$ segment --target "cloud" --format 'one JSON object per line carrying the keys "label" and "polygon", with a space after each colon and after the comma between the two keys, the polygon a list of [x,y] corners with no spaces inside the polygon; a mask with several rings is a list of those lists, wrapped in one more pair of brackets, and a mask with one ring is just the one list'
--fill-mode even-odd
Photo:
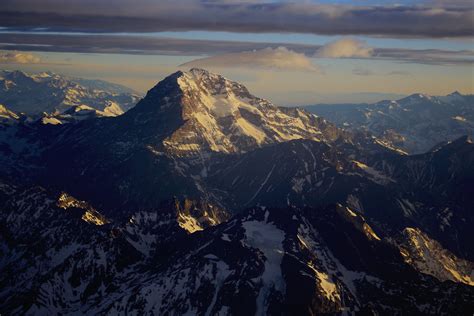
{"label": "cloud", "polygon": [[374,55],[377,59],[392,60],[408,63],[414,63],[430,65],[443,65],[447,66],[458,65],[465,65],[470,66],[474,65],[474,50],[460,50],[456,51],[452,50],[426,49],[418,50],[414,50],[398,48],[380,48],[374,50]]}
{"label": "cloud", "polygon": [[368,69],[359,68],[355,68],[357,69],[353,69],[352,73],[355,75],[364,76],[370,76],[375,74],[370,70]]}
{"label": "cloud", "polygon": [[297,52],[311,56],[319,45],[259,42],[229,41],[221,40],[199,40],[137,35],[101,35],[91,34],[83,35],[61,34],[54,34],[4,33],[0,33],[0,49],[10,49],[34,51],[66,52],[89,53],[145,54],[154,55],[191,56],[217,55],[221,54],[255,50],[259,50],[270,47],[275,48],[282,46]]}
{"label": "cloud", "polygon": [[147,32],[196,30],[246,32],[281,32],[332,35],[365,35],[395,37],[472,37],[472,23],[474,8],[465,1],[457,2],[457,6],[451,6],[447,3],[433,7],[430,3],[409,5],[367,5],[323,4],[306,1],[302,2],[253,2],[182,0],[178,2],[169,0],[114,0],[112,5],[111,0],[43,0],[3,0],[0,9],[0,26],[21,30],[42,28],[47,31],[118,32]]}
{"label": "cloud", "polygon": [[406,77],[411,76],[413,75],[409,72],[405,71],[393,71],[386,73],[374,72],[371,70],[364,68],[356,68],[352,70],[352,74],[360,76],[387,76],[402,76]]}
{"label": "cloud", "polygon": [[244,67],[274,69],[296,71],[319,71],[318,67],[312,63],[310,59],[304,54],[295,52],[284,47],[280,46],[281,47],[273,48],[269,47],[258,50],[230,53],[213,56],[194,60],[180,65],[184,67],[201,67],[205,68],[212,67]]}
{"label": "cloud", "polygon": [[326,58],[367,58],[372,56],[373,52],[373,48],[367,46],[365,42],[350,38],[345,38],[326,44],[317,51],[316,56]]}
{"label": "cloud", "polygon": [[410,72],[404,71],[392,71],[386,74],[389,76],[411,76],[412,74]]}
{"label": "cloud", "polygon": [[33,54],[29,53],[14,51],[0,51],[0,64],[33,64],[41,62],[41,59],[37,56]]}
{"label": "cloud", "polygon": [[425,0],[426,4],[435,7],[444,7],[442,8],[451,7],[472,7],[472,0]]}
{"label": "cloud", "polygon": [[[131,35],[124,36],[120,35],[103,35],[37,34],[11,33],[0,33],[0,49],[8,50],[54,52],[89,53],[128,54],[191,56],[218,55],[246,51],[261,50],[269,47],[274,49],[283,46],[292,51],[310,57],[314,56],[314,52],[320,49],[319,45],[285,43],[253,42],[210,40],[197,40]],[[462,65],[472,66],[474,62],[474,51],[468,50],[412,49],[398,48],[374,48],[371,59],[388,60],[409,63],[436,65]]]}

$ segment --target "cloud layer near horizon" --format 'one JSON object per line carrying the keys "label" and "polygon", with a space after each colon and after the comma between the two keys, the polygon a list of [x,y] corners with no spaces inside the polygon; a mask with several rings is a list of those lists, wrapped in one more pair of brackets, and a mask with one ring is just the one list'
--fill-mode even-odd
{"label": "cloud layer near horizon", "polygon": [[[52,52],[89,53],[133,54],[179,56],[210,56],[256,50],[261,50],[269,47],[274,49],[278,47],[283,46],[292,51],[311,57],[324,46],[305,44],[275,43],[264,42],[260,43],[236,41],[202,40],[178,39],[157,37],[106,35],[63,35],[27,34],[13,33],[11,34],[0,34],[0,49],[7,50]],[[467,50],[414,49],[394,48],[373,48],[371,59],[391,60],[403,62],[436,65],[474,65],[474,51]],[[360,56],[361,51],[355,50]],[[331,43],[324,45],[327,47]]]}
{"label": "cloud layer near horizon", "polygon": [[435,7],[428,5],[410,5],[368,6],[332,5],[307,2],[299,3],[291,2],[223,2],[196,0],[182,0],[178,1],[164,0],[117,0],[112,3],[107,0],[47,0],[43,1],[29,0],[3,0],[0,9],[0,26],[21,29],[47,28],[48,31],[119,32],[149,32],[199,30],[243,32],[285,32],[336,35],[365,35],[395,37],[473,37],[473,26],[474,8],[468,3],[458,2],[456,6],[443,2]]}
{"label": "cloud layer near horizon", "polygon": [[183,67],[200,67],[204,68],[213,67],[225,67],[229,68],[234,67],[242,67],[274,69],[292,71],[307,71],[318,72],[319,68],[311,62],[311,60],[303,54],[295,52],[284,47],[280,46],[281,47],[273,48],[269,47],[258,50],[230,53],[213,56],[194,60],[180,65]]}
{"label": "cloud layer near horizon", "polygon": [[37,56],[33,54],[24,52],[12,51],[0,51],[0,64],[33,64],[41,62],[41,59]]}

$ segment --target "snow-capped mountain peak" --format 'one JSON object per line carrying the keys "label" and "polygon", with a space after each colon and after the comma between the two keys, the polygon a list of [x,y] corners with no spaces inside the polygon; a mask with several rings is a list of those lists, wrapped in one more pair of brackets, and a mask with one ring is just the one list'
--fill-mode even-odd
{"label": "snow-capped mountain peak", "polygon": [[448,95],[449,96],[463,96],[463,94],[462,94],[458,91],[457,90],[453,92]]}
{"label": "snow-capped mountain peak", "polygon": [[250,94],[246,87],[239,83],[229,80],[221,75],[212,73],[206,70],[197,68],[193,68],[187,72],[183,72],[179,79],[179,83],[183,90],[190,87],[194,88],[198,87],[205,90],[212,95],[224,95],[233,94],[243,98],[255,99],[255,97]]}
{"label": "snow-capped mountain peak", "polygon": [[[228,153],[244,152],[265,145],[297,139],[326,140],[329,136],[334,137],[336,129],[333,125],[318,117],[300,109],[281,108],[264,99],[252,95],[245,86],[202,69],[195,68],[185,72],[180,71],[173,74],[156,85],[147,95],[142,104],[138,104],[136,110],[130,114],[141,116],[137,121],[148,121],[148,117],[153,111],[157,115],[166,115],[165,112],[178,116],[183,122],[162,142],[167,150],[176,153],[190,154],[199,151],[208,151]],[[140,113],[140,109],[147,112],[146,116]]]}
{"label": "snow-capped mountain peak", "polygon": [[399,103],[404,104],[416,104],[424,102],[430,101],[433,97],[427,94],[419,93],[415,93],[399,100]]}

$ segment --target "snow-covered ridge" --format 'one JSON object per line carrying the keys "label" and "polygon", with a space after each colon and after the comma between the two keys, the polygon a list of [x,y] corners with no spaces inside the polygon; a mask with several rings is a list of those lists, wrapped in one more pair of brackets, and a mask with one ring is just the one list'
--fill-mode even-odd
{"label": "snow-covered ridge", "polygon": [[286,109],[278,107],[266,100],[254,96],[242,85],[202,69],[192,69],[187,72],[181,72],[176,79],[182,94],[181,103],[183,119],[186,123],[163,142],[165,147],[172,152],[187,153],[201,151],[210,151],[227,153],[244,152],[256,147],[274,143],[298,139],[310,139],[316,141],[324,140],[328,137],[323,133],[325,129],[333,128],[333,125],[314,115],[299,109]]}
{"label": "snow-covered ridge", "polygon": [[403,232],[405,239],[403,243],[399,246],[400,252],[406,262],[410,264],[420,272],[431,275],[442,281],[449,280],[456,282],[461,282],[469,285],[474,286],[474,263],[459,258],[444,248],[436,241],[432,239],[420,230],[416,228],[407,227]]}
{"label": "snow-covered ridge", "polygon": [[0,70],[0,99],[7,107],[16,112],[31,115],[35,115],[44,112],[57,115],[62,114],[73,107],[82,106],[87,106],[94,109],[103,114],[98,116],[117,116],[134,106],[139,99],[139,95],[132,90],[122,86],[100,80],[89,80],[78,78],[74,78],[62,75],[47,72],[36,74],[30,74],[19,71],[4,71]]}
{"label": "snow-covered ridge", "polygon": [[387,146],[399,148],[411,154],[423,153],[440,143],[455,139],[465,135],[474,135],[474,95],[462,95],[458,91],[445,96],[432,96],[417,93],[398,100],[386,100],[371,104],[351,104],[337,106],[323,105],[309,106],[305,108],[310,111],[326,118],[340,127],[347,130],[354,130],[359,129],[369,131]]}
{"label": "snow-covered ridge", "polygon": [[264,271],[259,280],[262,285],[256,299],[257,308],[256,315],[262,315],[269,314],[265,306],[271,291],[277,291],[284,295],[285,289],[285,283],[282,274],[281,264],[284,253],[283,243],[285,239],[285,232],[281,230],[272,223],[267,220],[269,212],[265,212],[265,221],[258,221],[254,220],[241,222],[245,232],[245,242],[248,246],[257,249],[263,253],[265,257]]}

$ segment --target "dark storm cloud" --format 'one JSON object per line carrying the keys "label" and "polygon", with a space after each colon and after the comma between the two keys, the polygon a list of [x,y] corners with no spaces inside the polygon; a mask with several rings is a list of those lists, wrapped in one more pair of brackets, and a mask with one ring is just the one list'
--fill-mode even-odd
{"label": "dark storm cloud", "polygon": [[255,3],[215,2],[192,0],[171,1],[143,0],[128,1],[122,0],[111,1],[101,0],[46,0],[42,1],[30,0],[3,0],[0,9],[0,26],[18,29],[46,28],[50,30],[96,32],[142,32],[198,30],[245,32],[289,32],[334,35],[367,35],[397,37],[464,37],[473,35],[473,7],[469,6],[368,6],[326,5],[311,3]]}

